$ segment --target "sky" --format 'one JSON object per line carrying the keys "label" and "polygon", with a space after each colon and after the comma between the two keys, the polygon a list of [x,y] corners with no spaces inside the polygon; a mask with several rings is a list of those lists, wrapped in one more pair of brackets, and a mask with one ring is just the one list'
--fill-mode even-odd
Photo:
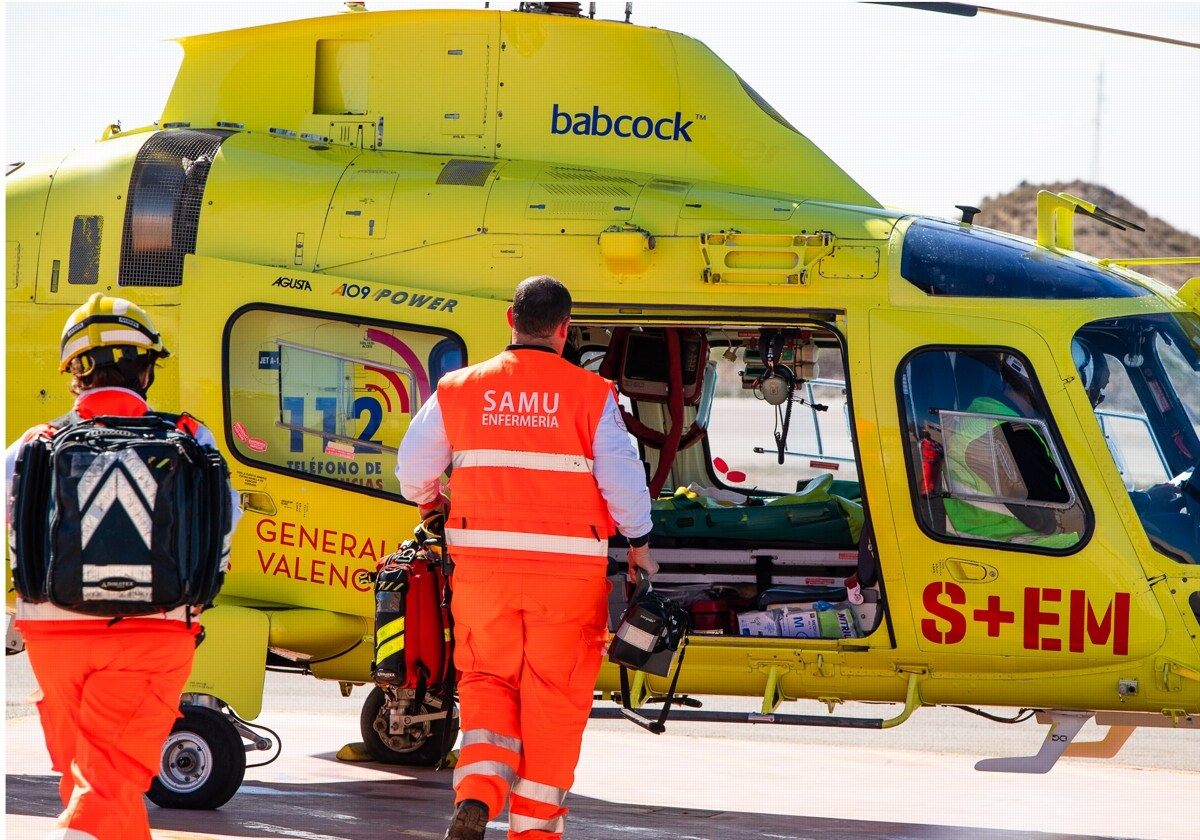
{"label": "sky", "polygon": [[[974,204],[1027,182],[1087,180],[1102,184],[1178,228],[1200,236],[1200,50],[987,15],[966,18],[863,3],[634,0],[632,22],[681,32],[705,42],[785,117],[886,206],[957,218],[956,204]],[[36,159],[89,144],[116,120],[128,129],[157,121],[183,54],[171,38],[340,12],[338,0],[278,2],[41,2],[5,2],[5,162]],[[1200,42],[1200,3],[1028,3],[991,0],[997,7]],[[369,10],[442,7],[483,8],[481,0],[412,3],[365,0]],[[597,0],[597,18],[624,19],[623,0]],[[511,9],[518,3],[491,3],[493,9]]]}

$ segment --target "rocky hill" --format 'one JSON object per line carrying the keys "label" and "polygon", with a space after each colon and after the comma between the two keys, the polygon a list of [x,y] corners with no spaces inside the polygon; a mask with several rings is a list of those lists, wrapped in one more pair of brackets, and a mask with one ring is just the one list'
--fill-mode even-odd
{"label": "rocky hill", "polygon": [[[1133,221],[1146,229],[1145,233],[1130,229],[1122,231],[1082,215],[1075,216],[1075,250],[1099,258],[1145,258],[1179,256],[1200,256],[1200,238],[1176,229],[1162,220],[1149,216],[1146,212],[1105,187],[1079,181],[1069,183],[1035,185],[1024,182],[1007,194],[983,199],[976,223],[984,227],[1012,233],[1032,239],[1036,238],[1036,196],[1039,190],[1068,193],[1091,202],[1113,215]],[[1190,277],[1200,276],[1200,264],[1133,267],[1137,271],[1178,288]]]}

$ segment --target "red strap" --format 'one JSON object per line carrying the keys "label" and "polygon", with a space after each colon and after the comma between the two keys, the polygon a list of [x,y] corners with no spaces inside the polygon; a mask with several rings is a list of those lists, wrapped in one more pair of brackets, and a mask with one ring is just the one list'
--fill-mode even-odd
{"label": "red strap", "polygon": [[27,443],[40,436],[44,436],[48,438],[52,437],[58,431],[55,427],[49,424],[40,424],[29,429],[24,435],[21,440],[22,444]]}
{"label": "red strap", "polygon": [[197,436],[199,429],[199,422],[192,416],[184,414],[179,417],[176,423],[176,428],[187,433],[193,437]]}
{"label": "red strap", "polygon": [[421,671],[426,671],[424,681],[431,687],[440,684],[446,672],[447,654],[444,618],[440,604],[439,575],[423,558],[417,557],[410,566],[409,588],[406,599],[405,622],[407,674],[405,688],[415,688],[422,682]]}
{"label": "red strap", "polygon": [[668,354],[668,406],[670,418],[670,429],[659,447],[660,451],[658,465],[654,475],[647,486],[652,499],[657,497],[662,489],[679,447],[683,431],[682,427],[684,403],[682,385],[682,371],[679,334],[674,330],[666,330],[665,335]]}

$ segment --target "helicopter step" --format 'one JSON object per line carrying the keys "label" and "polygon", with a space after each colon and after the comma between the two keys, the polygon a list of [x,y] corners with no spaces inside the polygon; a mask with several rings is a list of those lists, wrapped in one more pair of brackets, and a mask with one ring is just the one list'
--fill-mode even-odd
{"label": "helicopter step", "polygon": [[[1140,713],[1073,711],[1056,710],[1038,713],[1037,718],[1040,723],[1049,723],[1051,728],[1037,755],[985,759],[976,763],[975,768],[980,771],[1043,774],[1049,771],[1061,756],[1080,758],[1114,758],[1137,727],[1200,729],[1200,719],[1193,715],[1180,714],[1176,715]],[[1094,716],[1098,725],[1108,727],[1104,737],[1096,741],[1078,742],[1074,740],[1085,723]]]}
{"label": "helicopter step", "polygon": [[1008,757],[985,759],[975,763],[975,769],[982,771],[1040,774],[1048,772],[1065,752],[1083,725],[1092,718],[1094,713],[1089,711],[1054,711],[1043,714],[1049,720],[1051,727],[1038,753],[1032,756]]}

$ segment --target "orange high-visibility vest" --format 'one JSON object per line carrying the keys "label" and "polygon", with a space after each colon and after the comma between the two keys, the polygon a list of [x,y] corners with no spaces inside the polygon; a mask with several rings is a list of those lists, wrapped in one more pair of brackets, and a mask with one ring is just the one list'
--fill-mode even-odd
{"label": "orange high-visibility vest", "polygon": [[451,510],[445,534],[456,564],[476,558],[500,561],[509,570],[560,571],[604,568],[607,562],[607,538],[614,531],[613,522],[593,474],[592,439],[613,390],[611,382],[575,366],[553,353],[531,349],[507,350],[489,361],[445,375],[438,385],[438,399],[453,455],[450,483]]}

